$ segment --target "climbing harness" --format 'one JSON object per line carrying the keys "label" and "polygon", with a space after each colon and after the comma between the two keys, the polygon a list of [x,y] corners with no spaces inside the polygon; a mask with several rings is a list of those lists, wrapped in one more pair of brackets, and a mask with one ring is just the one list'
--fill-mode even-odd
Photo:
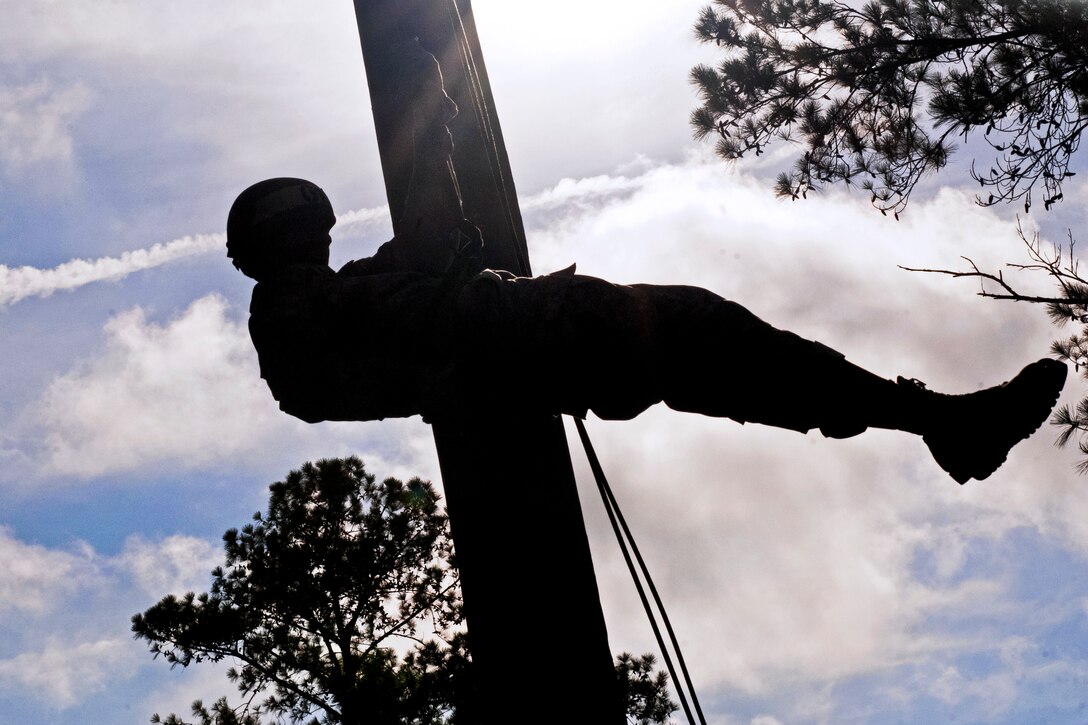
{"label": "climbing harness", "polygon": [[[664,660],[689,723],[695,725],[696,720],[692,712],[693,704],[700,725],[706,725],[706,720],[700,705],[675,633],[655,585],[601,466],[582,420],[575,416],[574,421],[610,522],[648,618]],[[678,678],[669,649],[665,644],[657,617],[658,612],[667,633],[684,681]],[[657,612],[653,608],[646,593],[646,586],[650,590]],[[640,568],[636,571],[632,555]],[[692,705],[687,701],[689,695]]]}

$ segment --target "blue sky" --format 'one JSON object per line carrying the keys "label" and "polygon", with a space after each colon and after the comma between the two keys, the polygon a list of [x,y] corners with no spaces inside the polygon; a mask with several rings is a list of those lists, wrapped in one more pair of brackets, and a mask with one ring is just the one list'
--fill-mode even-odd
{"label": "blue sky", "polygon": [[[221,552],[219,536],[264,506],[266,485],[308,459],[355,453],[378,475],[439,477],[429,430],[419,419],[309,426],[280,414],[259,376],[245,327],[250,286],[221,252],[226,213],[237,192],[262,177],[307,177],[324,186],[342,219],[334,231],[334,262],[368,255],[390,234],[351,2],[86,2],[4,0],[0,32],[0,573],[0,722],[131,724],[233,691],[220,670],[171,671],[129,636],[129,618],[167,593],[206,589]],[[1088,687],[1088,503],[1072,452],[1053,450],[1051,429],[1024,443],[990,480],[959,487],[935,466],[920,439],[881,431],[842,442],[654,409],[632,422],[588,421],[600,454],[666,600],[714,724],[863,723],[1084,723]],[[862,198],[830,192],[798,204],[773,200],[768,181],[788,160],[788,149],[773,151],[756,164],[727,167],[691,141],[686,117],[696,102],[685,75],[693,63],[715,59],[689,32],[701,2],[632,0],[620,11],[605,2],[476,0],[474,6],[527,224],[536,273],[567,267],[617,281],[699,284],[740,302],[773,323],[826,343],[881,375],[919,377],[936,390],[963,392],[1000,382],[1046,352],[1053,330],[1040,310],[979,299],[971,283],[903,272],[896,265],[955,267],[964,254],[989,267],[1024,259],[1011,210],[974,207],[968,178],[954,168],[928,182],[898,224],[877,214]],[[648,651],[652,639],[590,486],[581,488],[614,650]],[[1059,213],[1023,220],[1055,241],[1084,225],[1085,189],[1071,186]],[[819,385],[800,368],[783,386]],[[589,471],[575,453],[581,483]]]}

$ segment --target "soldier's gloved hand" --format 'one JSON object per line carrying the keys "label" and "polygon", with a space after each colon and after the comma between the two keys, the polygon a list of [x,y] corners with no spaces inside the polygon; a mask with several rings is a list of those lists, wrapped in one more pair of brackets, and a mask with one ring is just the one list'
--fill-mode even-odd
{"label": "soldier's gloved hand", "polygon": [[451,262],[445,276],[448,283],[459,286],[483,269],[482,254],[483,244],[482,235],[480,229],[466,220],[461,220],[451,231],[448,237],[449,245],[452,252]]}

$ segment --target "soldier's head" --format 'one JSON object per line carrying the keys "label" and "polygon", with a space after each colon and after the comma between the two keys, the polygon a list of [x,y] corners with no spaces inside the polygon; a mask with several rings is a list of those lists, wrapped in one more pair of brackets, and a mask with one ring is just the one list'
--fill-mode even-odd
{"label": "soldier's head", "polygon": [[335,223],[335,216],[328,198],[320,188],[309,181],[293,178],[276,178],[259,182],[249,187],[238,196],[229,213],[227,224],[227,254],[237,268],[253,279],[260,280],[279,269],[296,264],[328,264],[330,239],[329,231]]}

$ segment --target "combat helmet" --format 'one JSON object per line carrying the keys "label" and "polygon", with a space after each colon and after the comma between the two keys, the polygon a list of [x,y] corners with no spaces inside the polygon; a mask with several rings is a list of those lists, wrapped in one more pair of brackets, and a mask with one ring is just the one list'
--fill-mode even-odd
{"label": "combat helmet", "polygon": [[230,210],[227,222],[227,255],[238,269],[254,279],[260,279],[276,268],[309,256],[322,244],[327,245],[329,231],[335,223],[335,215],[328,198],[321,188],[309,181],[296,178],[282,177],[261,181],[249,187],[238,196]]}

